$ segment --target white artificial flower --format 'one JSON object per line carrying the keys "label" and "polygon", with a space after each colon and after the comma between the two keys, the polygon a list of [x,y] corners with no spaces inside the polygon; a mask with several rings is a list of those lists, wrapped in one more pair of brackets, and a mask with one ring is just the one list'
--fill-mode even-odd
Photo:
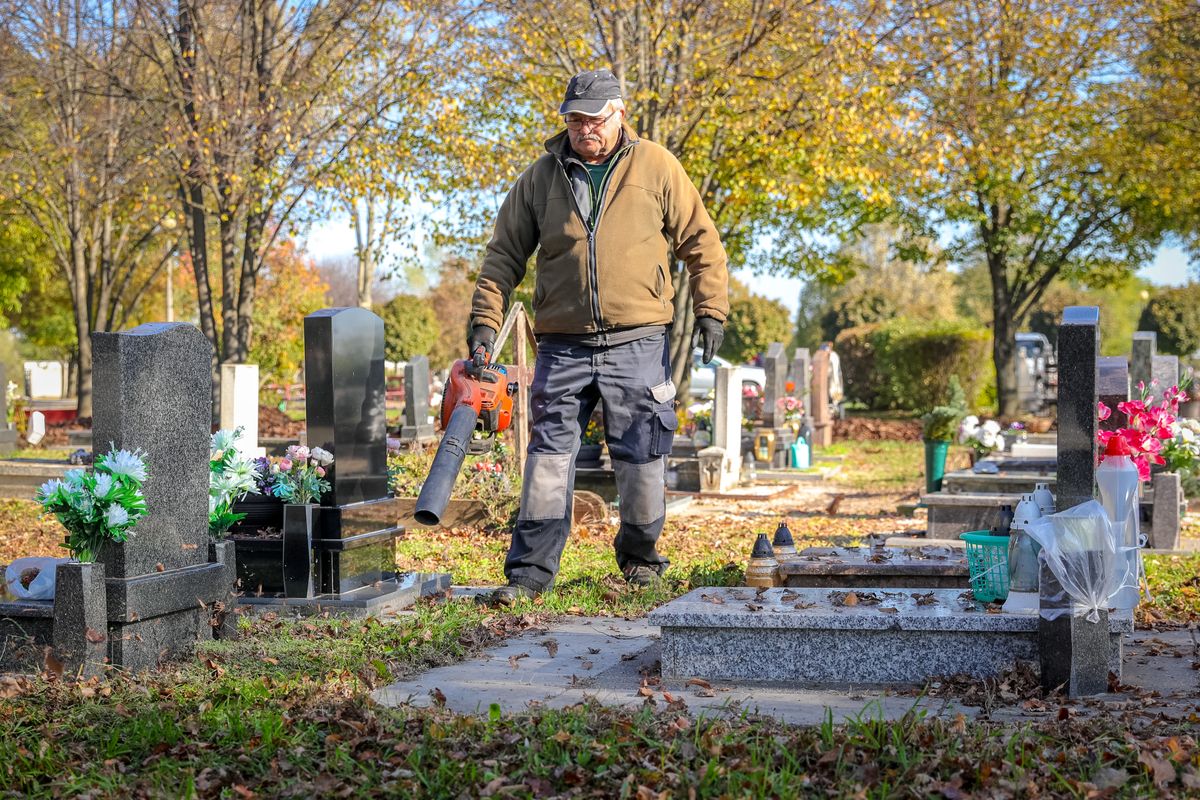
{"label": "white artificial flower", "polygon": [[68,493],[74,493],[82,490],[82,484],[85,473],[83,469],[72,469],[64,473],[63,482],[63,489]]}
{"label": "white artificial flower", "polygon": [[978,437],[980,444],[984,447],[990,449],[995,449],[996,445],[996,434],[985,429],[980,432]]}
{"label": "white artificial flower", "polygon": [[111,490],[114,482],[112,476],[106,473],[97,473],[95,477],[95,488],[94,493],[97,498],[106,498]]}
{"label": "white artificial flower", "polygon": [[321,466],[327,466],[333,462],[334,458],[332,454],[320,447],[313,447],[308,455],[317,462]]}
{"label": "white artificial flower", "polygon": [[1181,426],[1177,434],[1183,443],[1189,444],[1196,440],[1196,434],[1188,427]]}
{"label": "white artificial flower", "polygon": [[130,521],[130,517],[125,508],[115,503],[109,507],[105,515],[107,524],[113,528],[122,526],[126,524]]}
{"label": "white artificial flower", "polygon": [[993,434],[999,434],[1001,430],[1000,424],[993,420],[987,420],[981,426],[984,431]]}
{"label": "white artificial flower", "polygon": [[38,491],[38,496],[44,500],[49,500],[53,498],[61,499],[60,492],[63,482],[59,479],[52,479],[42,484]]}
{"label": "white artificial flower", "polygon": [[106,454],[102,459],[102,464],[115,475],[122,475],[127,476],[142,483],[146,478],[146,468],[142,459],[135,454],[123,449]]}
{"label": "white artificial flower", "polygon": [[237,432],[225,429],[213,433],[211,437],[210,450],[213,454],[213,458],[220,458],[218,454],[232,446],[237,437]]}
{"label": "white artificial flower", "polygon": [[210,516],[216,512],[217,502],[217,498],[210,493],[209,500],[209,514]]}

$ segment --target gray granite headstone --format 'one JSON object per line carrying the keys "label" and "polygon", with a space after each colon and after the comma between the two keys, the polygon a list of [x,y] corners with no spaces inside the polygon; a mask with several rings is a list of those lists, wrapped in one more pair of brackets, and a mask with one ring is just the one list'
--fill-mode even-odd
{"label": "gray granite headstone", "polygon": [[764,366],[766,382],[763,413],[764,425],[775,428],[783,426],[785,413],[778,403],[786,394],[786,387],[788,364],[783,344],[775,342],[769,345],[764,358]]}
{"label": "gray granite headstone", "polygon": [[1156,332],[1138,331],[1133,334],[1130,365],[1130,384],[1135,390],[1140,382],[1149,387],[1153,378],[1153,361],[1156,354],[1157,342],[1157,336]]}
{"label": "gray granite headstone", "polygon": [[1102,430],[1116,430],[1126,427],[1126,416],[1117,406],[1129,399],[1130,379],[1128,363],[1124,357],[1115,357],[1101,357],[1097,359],[1097,393],[1099,402],[1103,402],[1111,411],[1109,419],[1097,422]]}
{"label": "gray granite headstone", "polygon": [[8,421],[8,415],[9,409],[7,387],[8,382],[6,368],[0,363],[0,455],[7,454],[16,449],[17,443],[17,432]]}
{"label": "gray granite headstone", "polygon": [[1153,490],[1153,505],[1151,513],[1151,529],[1148,546],[1155,549],[1176,550],[1180,545],[1179,539],[1181,527],[1180,508],[1182,497],[1180,477],[1179,473],[1160,473],[1152,476],[1151,483]]}
{"label": "gray granite headstone", "polygon": [[1152,376],[1150,392],[1153,396],[1155,401],[1161,401],[1166,390],[1178,385],[1180,372],[1178,355],[1157,355],[1153,358],[1151,376]]}
{"label": "gray granite headstone", "polygon": [[105,564],[107,578],[129,578],[208,562],[208,498],[212,387],[212,348],[207,338],[193,324],[175,323],[146,323],[124,333],[93,333],[93,358],[94,408],[93,439],[98,456],[112,449],[142,450],[149,475],[144,487],[148,514],[135,526],[135,534],[124,546],[103,548],[97,559]]}
{"label": "gray granite headstone", "polygon": [[405,400],[404,423],[401,430],[401,438],[407,440],[419,440],[434,437],[433,425],[428,421],[430,405],[430,379],[428,358],[422,354],[409,360],[405,367]]}
{"label": "gray granite headstone", "polygon": [[792,362],[792,379],[795,385],[796,396],[802,401],[805,413],[811,415],[811,393],[810,389],[811,371],[811,356],[808,348],[800,347],[795,350]]}
{"label": "gray granite headstone", "polygon": [[1095,480],[1097,418],[1097,360],[1099,352],[1099,309],[1095,307],[1072,306],[1064,309],[1059,335],[1058,436],[1058,462],[1056,507],[1060,511],[1094,498]]}
{"label": "gray granite headstone", "polygon": [[330,451],[335,458],[327,476],[332,488],[321,497],[322,506],[336,506],[387,497],[386,435],[384,356],[384,323],[380,317],[363,308],[329,308],[309,314],[304,321],[307,443]]}

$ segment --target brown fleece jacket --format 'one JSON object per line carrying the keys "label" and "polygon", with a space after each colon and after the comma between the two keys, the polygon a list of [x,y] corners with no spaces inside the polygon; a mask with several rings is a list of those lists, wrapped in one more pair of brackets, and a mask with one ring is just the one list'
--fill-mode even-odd
{"label": "brown fleece jacket", "polygon": [[535,290],[533,300],[536,334],[582,334],[636,326],[666,324],[672,322],[674,289],[669,274],[673,255],[687,265],[694,312],[724,322],[729,312],[727,258],[717,232],[696,190],[678,160],[663,147],[638,137],[627,125],[608,178],[592,242],[576,201],[564,165],[574,156],[564,131],[546,142],[546,152],[520,176],[501,206],[472,300],[472,325],[484,324],[499,330],[512,292],[525,276],[527,259],[537,250]]}

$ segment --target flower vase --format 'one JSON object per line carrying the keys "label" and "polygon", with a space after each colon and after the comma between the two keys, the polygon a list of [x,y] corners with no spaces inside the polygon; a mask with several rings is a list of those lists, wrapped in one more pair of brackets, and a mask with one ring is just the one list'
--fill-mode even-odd
{"label": "flower vase", "polygon": [[933,493],[941,490],[945,470],[946,458],[948,453],[950,442],[938,440],[924,440],[926,492]]}
{"label": "flower vase", "polygon": [[284,505],[283,511],[282,544],[282,567],[284,596],[291,598],[313,597],[312,558],[313,504],[289,504]]}

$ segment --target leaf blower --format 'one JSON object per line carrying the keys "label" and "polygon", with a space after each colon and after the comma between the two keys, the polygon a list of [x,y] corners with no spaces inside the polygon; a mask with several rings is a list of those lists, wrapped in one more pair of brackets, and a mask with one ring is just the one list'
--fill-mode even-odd
{"label": "leaf blower", "polygon": [[492,435],[507,429],[512,421],[512,399],[517,384],[507,382],[507,372],[503,366],[487,362],[484,350],[480,346],[469,360],[458,360],[452,366],[441,404],[441,422],[443,435],[428,475],[419,493],[414,515],[417,522],[426,526],[438,525],[447,505],[451,491],[460,471],[474,431],[478,429]]}

